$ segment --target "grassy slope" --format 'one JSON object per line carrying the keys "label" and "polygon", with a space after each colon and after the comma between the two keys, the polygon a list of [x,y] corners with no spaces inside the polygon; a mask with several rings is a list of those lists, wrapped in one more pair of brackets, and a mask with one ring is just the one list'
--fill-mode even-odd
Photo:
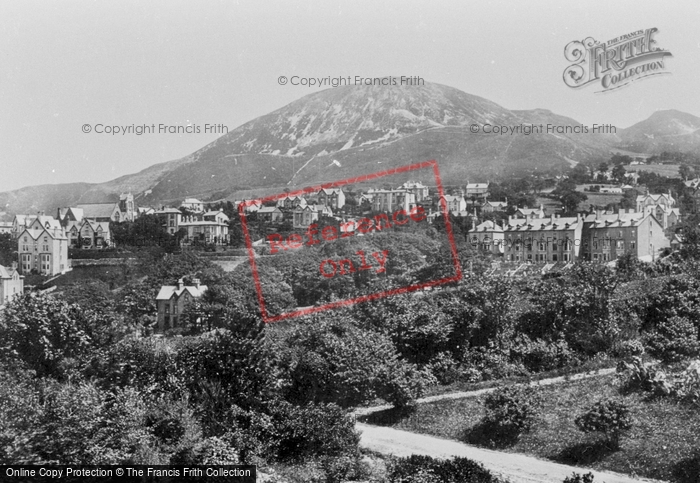
{"label": "grassy slope", "polygon": [[[531,454],[563,463],[619,472],[644,477],[687,482],[674,476],[680,468],[690,469],[693,450],[700,447],[700,411],[666,400],[646,401],[642,395],[632,394],[621,396],[611,376],[538,389],[542,402],[539,418],[532,432],[523,436],[514,446],[504,451]],[[478,443],[478,439],[472,430],[483,416],[482,401],[479,397],[454,401],[444,401],[420,406],[416,413],[393,425],[398,428],[453,439]],[[577,430],[573,419],[603,396],[622,399],[631,409],[634,425],[628,436],[622,439],[622,450],[612,453],[597,443],[600,438],[596,435],[586,435]]]}

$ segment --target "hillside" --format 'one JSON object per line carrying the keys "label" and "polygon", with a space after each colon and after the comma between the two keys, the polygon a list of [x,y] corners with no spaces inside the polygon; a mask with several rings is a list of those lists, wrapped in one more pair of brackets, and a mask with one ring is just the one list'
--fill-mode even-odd
{"label": "hillside", "polygon": [[700,118],[690,114],[675,110],[661,110],[653,113],[649,118],[621,131],[620,136],[620,147],[635,152],[654,154],[658,154],[664,151],[672,151],[691,152],[700,154]]}
{"label": "hillside", "polygon": [[[58,207],[84,202],[114,199],[120,192],[131,191],[139,204],[156,206],[194,196],[207,200],[240,198],[246,196],[261,195],[364,174],[430,159],[437,159],[444,180],[455,182],[479,181],[535,172],[558,174],[577,162],[592,163],[608,157],[610,148],[624,141],[616,135],[551,133],[503,135],[469,132],[471,124],[515,126],[525,123],[578,126],[579,122],[543,109],[512,111],[490,101],[444,85],[427,83],[419,87],[385,86],[348,86],[325,90],[305,96],[275,111],[246,123],[195,152],[180,159],[155,165],[140,172],[104,183],[37,186],[0,194],[0,203],[10,213],[44,211],[53,212]],[[663,122],[640,123],[626,130],[625,142],[634,144],[649,129],[659,130]],[[672,111],[679,120],[669,128],[667,136],[677,135],[681,126],[700,127],[700,119]],[[656,112],[647,122],[662,115]]]}

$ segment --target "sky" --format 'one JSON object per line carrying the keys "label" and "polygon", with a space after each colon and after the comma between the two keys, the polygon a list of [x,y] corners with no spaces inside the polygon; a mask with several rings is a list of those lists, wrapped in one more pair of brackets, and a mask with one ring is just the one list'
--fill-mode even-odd
{"label": "sky", "polygon": [[[547,109],[586,124],[611,124],[619,128],[629,127],[660,109],[676,109],[700,116],[700,34],[700,1],[686,0],[663,3],[655,1],[440,1],[300,1],[143,1],[1,0],[0,5],[0,192],[38,184],[106,181],[188,155],[219,137],[219,132],[204,132],[204,124],[236,127],[320,89],[278,84],[278,77],[416,76],[488,99],[508,109]],[[656,27],[656,44],[674,54],[666,63],[670,75],[653,77],[612,92],[597,94],[594,86],[571,90],[561,78],[568,64],[563,49],[570,41],[591,37],[603,42],[627,33]],[[201,127],[199,133],[126,135],[94,132],[102,126],[154,125]],[[90,133],[83,132],[83,125],[90,124]]]}

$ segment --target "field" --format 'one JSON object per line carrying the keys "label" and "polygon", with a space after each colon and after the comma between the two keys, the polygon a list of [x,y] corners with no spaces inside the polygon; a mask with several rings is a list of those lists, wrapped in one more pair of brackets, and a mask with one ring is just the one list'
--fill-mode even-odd
{"label": "field", "polygon": [[[567,464],[683,483],[696,482],[700,469],[700,409],[676,403],[668,399],[647,400],[644,395],[636,393],[621,395],[613,376],[606,376],[537,389],[540,403],[537,420],[531,432],[522,436],[515,444],[503,451],[529,454]],[[429,434],[477,445],[484,445],[483,435],[479,431],[479,423],[484,414],[481,397],[420,405],[409,417],[399,417],[389,411],[368,416],[367,423],[391,425],[399,429]],[[574,424],[575,417],[603,397],[608,397],[623,400],[630,408],[634,424],[628,435],[622,438],[620,451],[612,451],[600,442],[600,435],[587,435],[579,431]]]}
{"label": "field", "polygon": [[679,171],[679,165],[675,164],[666,164],[664,165],[643,165],[625,166],[625,170],[628,172],[636,171],[634,172],[648,172],[655,173],[661,176],[672,178],[680,178]]}

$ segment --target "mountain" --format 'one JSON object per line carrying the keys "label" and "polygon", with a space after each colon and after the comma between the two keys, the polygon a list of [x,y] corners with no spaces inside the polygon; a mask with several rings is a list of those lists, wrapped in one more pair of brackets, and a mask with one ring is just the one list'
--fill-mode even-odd
{"label": "mountain", "polygon": [[619,135],[620,139],[619,147],[634,152],[654,154],[658,154],[664,151],[674,151],[700,153],[700,118],[690,114],[675,110],[661,110],[653,113],[649,118],[621,131]]}
{"label": "mountain", "polygon": [[239,127],[184,158],[151,166],[143,171],[104,183],[60,185],[30,187],[0,194],[0,203],[9,213],[53,212],[60,206],[114,199],[120,192],[131,191],[139,204],[153,206],[181,201],[185,197],[196,196],[205,200],[232,199],[269,194],[370,173],[431,159],[438,160],[444,184],[457,184],[536,172],[558,174],[577,162],[591,163],[607,158],[611,147],[620,141],[616,135],[521,131],[503,134],[470,133],[471,125],[521,126],[547,124],[579,126],[578,122],[543,109],[512,111],[490,101],[444,85],[426,83],[422,86],[346,86],[313,93]]}

